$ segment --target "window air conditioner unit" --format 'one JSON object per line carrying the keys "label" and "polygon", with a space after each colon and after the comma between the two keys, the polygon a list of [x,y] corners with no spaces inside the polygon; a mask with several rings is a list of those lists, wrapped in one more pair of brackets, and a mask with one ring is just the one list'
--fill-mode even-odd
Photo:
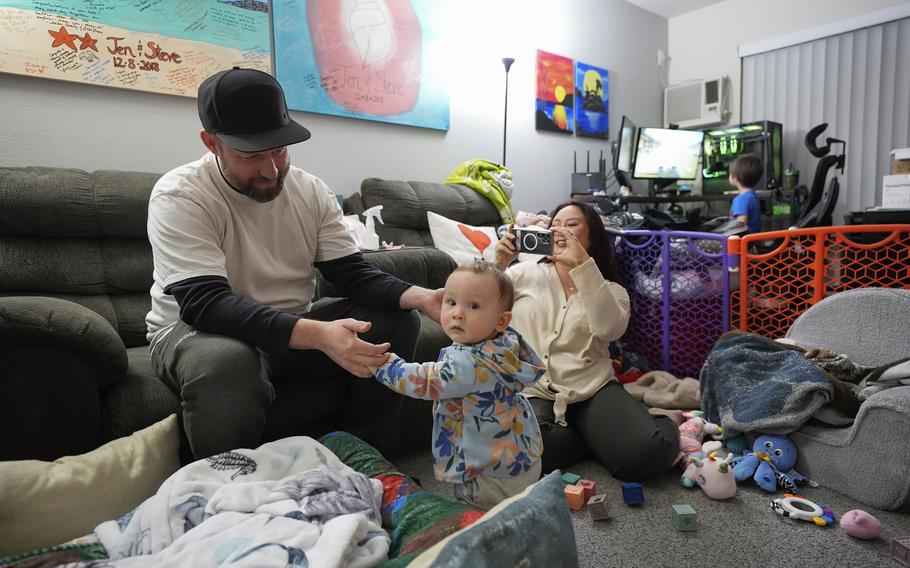
{"label": "window air conditioner unit", "polygon": [[718,124],[725,121],[729,112],[726,105],[728,97],[726,77],[716,78],[717,79],[692,81],[665,88],[664,93],[664,126],[677,125],[681,128],[698,128]]}

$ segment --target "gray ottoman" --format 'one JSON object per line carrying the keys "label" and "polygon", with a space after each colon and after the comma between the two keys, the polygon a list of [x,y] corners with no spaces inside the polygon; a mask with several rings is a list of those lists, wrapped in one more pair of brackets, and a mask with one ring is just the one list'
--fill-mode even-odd
{"label": "gray ottoman", "polygon": [[[822,485],[877,508],[889,510],[910,508],[910,386],[900,386],[881,391],[869,397],[862,405],[853,424],[847,427],[835,428],[807,424],[790,435],[799,450],[799,459],[796,469]],[[795,321],[788,332],[787,338],[804,347],[822,347],[848,355],[856,363],[866,365],[882,365],[910,356],[910,290],[868,288],[842,292],[826,298],[808,310]]]}

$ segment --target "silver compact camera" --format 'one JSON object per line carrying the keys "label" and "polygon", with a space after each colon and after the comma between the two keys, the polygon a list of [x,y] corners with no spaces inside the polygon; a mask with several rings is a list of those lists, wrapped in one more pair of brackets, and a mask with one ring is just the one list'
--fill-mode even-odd
{"label": "silver compact camera", "polygon": [[516,228],[514,231],[515,235],[515,244],[517,252],[523,253],[545,255],[551,255],[553,251],[553,236],[551,231],[538,229],[520,229]]}

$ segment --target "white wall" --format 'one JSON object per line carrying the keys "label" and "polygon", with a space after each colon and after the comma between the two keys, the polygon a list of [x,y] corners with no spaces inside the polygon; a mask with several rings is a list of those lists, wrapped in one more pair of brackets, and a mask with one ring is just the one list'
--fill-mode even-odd
{"label": "white wall", "polygon": [[[630,115],[640,125],[659,124],[662,97],[656,63],[657,48],[667,49],[667,20],[620,0],[573,0],[556,3],[539,0],[450,0],[439,5],[449,13],[451,43],[451,129],[445,132],[298,112],[291,113],[314,133],[310,141],[292,147],[292,162],[322,177],[335,191],[347,195],[359,190],[360,181],[368,176],[441,182],[460,162],[477,157],[501,162],[505,72],[500,59],[508,55],[516,59],[509,76],[508,166],[515,175],[514,205],[523,210],[547,209],[568,197],[573,150],[610,153],[608,142],[534,131],[535,60],[537,48],[609,69],[610,127],[614,137],[623,113]],[[195,99],[143,93],[11,75],[0,75],[0,167],[33,165],[136,170],[162,172],[202,155]]]}
{"label": "white wall", "polygon": [[737,46],[814,27],[900,4],[905,4],[907,0],[727,0],[668,20],[669,54],[671,58],[669,81],[673,84],[692,79],[705,79],[729,74],[732,83],[730,124],[740,123],[740,94],[741,67]]}

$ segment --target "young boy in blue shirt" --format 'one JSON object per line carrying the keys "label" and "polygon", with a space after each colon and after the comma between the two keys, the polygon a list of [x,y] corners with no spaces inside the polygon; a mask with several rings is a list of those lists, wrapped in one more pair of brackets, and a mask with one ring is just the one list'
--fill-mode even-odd
{"label": "young boy in blue shirt", "polygon": [[762,177],[763,167],[762,161],[749,153],[736,158],[731,165],[729,177],[729,183],[738,190],[739,194],[732,201],[730,212],[731,218],[744,222],[747,226],[751,234],[761,232],[760,206],[759,200],[753,189]]}

